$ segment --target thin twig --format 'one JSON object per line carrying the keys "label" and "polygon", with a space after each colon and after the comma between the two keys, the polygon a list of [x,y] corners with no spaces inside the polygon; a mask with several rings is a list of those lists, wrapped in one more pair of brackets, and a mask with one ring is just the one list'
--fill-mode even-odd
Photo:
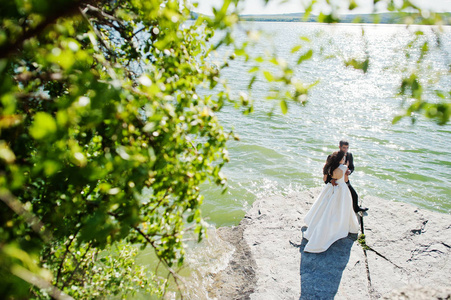
{"label": "thin twig", "polygon": [[81,9],[79,9],[83,17],[92,29],[98,38],[99,41],[103,46],[111,57],[112,58],[116,58],[113,51],[110,48],[106,43],[103,38],[101,34],[98,30],[92,23],[87,16],[86,13],[88,9],[87,8],[83,9],[79,8]]}
{"label": "thin twig", "polygon": [[79,267],[83,261],[90,249],[92,245],[92,243],[89,243],[88,247],[83,255],[77,264],[74,270],[68,280],[64,283],[62,288],[64,289],[67,285],[70,282],[77,271]]}
{"label": "thin twig", "polygon": [[[91,260],[91,261],[94,266],[96,259],[96,258],[100,250],[100,249],[97,248],[96,252],[94,253],[93,254]],[[88,276],[90,279],[90,285],[92,284],[94,277],[95,276]],[[83,284],[85,277],[83,277],[82,284]]]}
{"label": "thin twig", "polygon": [[65,261],[67,255],[70,251],[69,249],[72,243],[75,239],[77,235],[81,228],[82,227],[79,227],[76,232],[73,236],[73,237],[66,246],[66,250],[64,254],[60,264],[58,270],[56,278],[55,284],[57,284],[60,278],[61,273],[64,261]]}
{"label": "thin twig", "polygon": [[[168,277],[169,275],[169,274],[173,277],[178,289],[180,292],[180,299],[184,300],[183,299],[183,294],[181,291],[179,280],[183,283],[183,286],[186,286],[183,279],[177,273],[177,272],[172,269],[169,265],[166,259],[158,257],[160,258],[158,259],[164,263],[166,268],[169,272]],[[147,242],[155,249],[156,249],[154,242],[150,240],[148,236],[142,232],[137,226],[133,227],[140,235],[144,237]]]}
{"label": "thin twig", "polygon": [[85,10],[85,12],[89,11],[87,10],[95,12],[108,19],[118,22],[118,24],[123,25],[121,22],[121,20],[109,14],[108,14],[102,10],[89,4],[87,4]]}
{"label": "thin twig", "polygon": [[134,37],[139,33],[145,29],[147,28],[145,27],[143,27],[137,31],[134,33],[133,32],[132,39]]}
{"label": "thin twig", "polygon": [[165,194],[158,202],[155,206],[156,207],[153,207],[149,213],[150,214],[152,214],[159,206],[160,208],[160,204],[165,200],[169,193],[169,189],[170,189],[169,187],[168,189],[165,193]]}

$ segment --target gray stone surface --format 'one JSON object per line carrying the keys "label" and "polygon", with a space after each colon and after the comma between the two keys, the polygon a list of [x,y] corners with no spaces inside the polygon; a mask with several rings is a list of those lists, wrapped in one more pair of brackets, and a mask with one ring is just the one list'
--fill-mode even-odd
{"label": "gray stone surface", "polygon": [[385,300],[419,300],[440,299],[451,299],[451,287],[446,288],[446,287],[429,287],[418,285],[411,285],[398,289],[394,290],[383,298]]}
{"label": "gray stone surface", "polygon": [[386,201],[373,197],[367,197],[364,201],[371,210],[364,219],[366,238],[366,242],[371,250],[367,251],[371,281],[375,296],[384,295],[405,285],[418,285],[434,287],[451,287],[451,216],[430,211],[418,209],[411,205],[397,202]]}
{"label": "gray stone surface", "polygon": [[[334,243],[326,252],[320,254],[304,253],[303,249],[307,241],[302,239],[302,232],[306,229],[303,219],[321,190],[318,188],[285,196],[272,196],[255,202],[238,227],[219,229],[219,236],[237,249],[226,269],[215,275],[213,287],[209,292],[209,298],[216,299],[380,299],[450,299],[448,289],[451,282],[451,215],[418,209],[408,204],[388,201],[374,197],[363,198],[363,204],[371,209],[364,215],[364,225],[368,249],[364,250],[357,240],[357,235],[351,235]],[[420,294],[427,298],[416,298]]]}

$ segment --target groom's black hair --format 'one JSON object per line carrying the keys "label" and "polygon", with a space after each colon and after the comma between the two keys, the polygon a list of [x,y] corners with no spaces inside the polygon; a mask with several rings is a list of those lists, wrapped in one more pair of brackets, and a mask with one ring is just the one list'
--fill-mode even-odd
{"label": "groom's black hair", "polygon": [[340,148],[341,147],[344,145],[350,146],[349,145],[348,141],[344,140],[341,140],[339,143]]}

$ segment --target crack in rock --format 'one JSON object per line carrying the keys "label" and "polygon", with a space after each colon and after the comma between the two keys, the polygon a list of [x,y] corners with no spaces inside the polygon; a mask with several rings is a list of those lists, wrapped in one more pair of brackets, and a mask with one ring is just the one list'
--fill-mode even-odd
{"label": "crack in rock", "polygon": [[365,264],[367,276],[367,282],[368,292],[370,296],[372,296],[374,292],[373,288],[372,287],[370,272],[368,261],[367,253],[365,249],[362,248],[365,258]]}
{"label": "crack in rock", "polygon": [[404,271],[404,268],[403,268],[399,266],[382,254],[380,253],[376,250],[371,247],[367,246],[369,250],[373,252],[377,255],[393,265],[399,269]]}
{"label": "crack in rock", "polygon": [[437,257],[448,254],[448,249],[451,248],[450,246],[442,242],[440,243],[422,245],[418,248],[414,249],[411,253],[411,257],[407,260],[408,262],[417,260],[419,258],[417,257],[426,256]]}

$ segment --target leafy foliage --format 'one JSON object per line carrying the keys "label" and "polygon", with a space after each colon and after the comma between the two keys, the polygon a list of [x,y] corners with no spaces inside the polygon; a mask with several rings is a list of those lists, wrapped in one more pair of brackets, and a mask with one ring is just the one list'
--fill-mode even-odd
{"label": "leafy foliage", "polygon": [[[176,1],[48,1],[4,2],[1,8],[2,22],[0,50],[1,94],[1,175],[0,183],[1,215],[0,276],[2,280],[1,295],[26,296],[30,292],[25,281],[36,286],[32,293],[57,297],[66,294],[79,298],[88,298],[120,293],[126,294],[138,279],[147,284],[146,271],[131,272],[131,254],[122,256],[123,250],[117,250],[120,254],[116,271],[109,258],[98,259],[97,253],[103,249],[113,250],[120,241],[154,247],[158,257],[169,268],[182,264],[184,252],[182,238],[185,223],[198,224],[193,228],[201,239],[203,232],[199,207],[202,201],[198,187],[205,179],[223,185],[225,180],[219,170],[228,159],[224,143],[234,135],[224,132],[215,114],[230,97],[225,91],[213,96],[202,97],[197,92],[198,86],[215,87],[218,83],[218,68],[207,60],[212,48],[207,42],[213,35],[213,28],[229,28],[234,22],[226,12],[228,4],[214,18],[185,24],[190,12]],[[114,287],[117,276],[122,278],[121,285]]]}

